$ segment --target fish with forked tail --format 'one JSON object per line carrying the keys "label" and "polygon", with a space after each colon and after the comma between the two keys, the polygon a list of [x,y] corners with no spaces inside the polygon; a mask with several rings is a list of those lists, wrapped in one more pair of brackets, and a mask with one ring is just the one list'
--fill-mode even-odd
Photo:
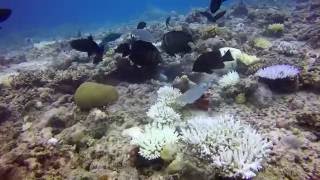
{"label": "fish with forked tail", "polygon": [[192,71],[197,72],[204,72],[209,74],[213,73],[212,69],[223,69],[225,66],[224,62],[227,61],[232,61],[234,60],[230,51],[229,49],[222,57],[220,50],[213,50],[215,51],[208,52],[203,54],[198,57],[193,66],[193,67]]}
{"label": "fish with forked tail", "polygon": [[209,8],[209,11],[204,11],[199,13],[203,16],[206,17],[209,22],[213,22],[213,23],[215,22],[226,14],[226,11],[222,11],[218,13],[215,15],[214,15],[220,8],[223,2],[227,0],[211,0]]}
{"label": "fish with forked tail", "polygon": [[105,48],[101,47],[94,41],[92,36],[90,36],[86,39],[80,39],[72,40],[70,43],[71,47],[76,50],[79,51],[83,52],[87,52],[89,57],[94,56],[94,58],[93,63],[96,64],[102,61],[104,49]]}

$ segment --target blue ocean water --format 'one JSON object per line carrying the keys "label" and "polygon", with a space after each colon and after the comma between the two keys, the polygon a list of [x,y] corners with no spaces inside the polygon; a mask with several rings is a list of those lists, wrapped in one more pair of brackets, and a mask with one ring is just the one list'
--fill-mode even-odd
{"label": "blue ocean water", "polygon": [[95,0],[93,1],[85,0],[6,0],[0,0],[0,8],[11,8],[13,12],[11,17],[5,22],[0,25],[2,28],[0,32],[0,44],[7,43],[9,38],[11,42],[16,41],[21,41],[22,38],[33,37],[53,37],[59,34],[67,36],[80,30],[83,31],[92,31],[98,27],[115,26],[118,24],[125,23],[135,20],[149,20],[152,18],[157,18],[173,11],[180,13],[185,13],[196,7],[207,7],[209,3],[209,0],[135,0]]}

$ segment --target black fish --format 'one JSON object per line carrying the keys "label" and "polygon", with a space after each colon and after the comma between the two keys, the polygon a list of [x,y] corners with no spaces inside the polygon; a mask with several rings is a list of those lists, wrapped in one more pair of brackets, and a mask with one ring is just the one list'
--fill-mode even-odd
{"label": "black fish", "polygon": [[140,40],[136,41],[134,41],[131,45],[131,52],[129,56],[130,60],[136,65],[142,66],[145,67],[145,66],[154,67],[158,65],[162,60],[159,50],[155,47],[152,43]]}
{"label": "black fish", "polygon": [[147,25],[146,22],[142,22],[144,21],[140,22],[139,22],[137,26],[137,29],[144,29],[146,26]]}
{"label": "black fish", "polygon": [[215,22],[226,14],[226,11],[222,11],[218,13],[213,17],[212,22]]}
{"label": "black fish", "polygon": [[95,41],[94,41],[92,36],[90,36],[86,39],[82,39],[72,40],[70,43],[71,47],[76,50],[79,51],[83,52],[87,52],[89,57],[90,57],[93,55],[94,55],[94,59],[93,63],[96,64],[103,60],[102,59],[104,48],[99,46]]}
{"label": "black fish", "polygon": [[221,5],[222,5],[223,0],[211,0],[210,5],[210,10],[212,14],[213,12],[213,14],[219,10]]}
{"label": "black fish", "polygon": [[202,11],[204,12],[199,12],[202,16],[206,17],[208,21],[213,23],[215,22],[226,14],[226,11],[224,11],[217,13],[214,17],[210,12],[206,11]]}
{"label": "black fish", "polygon": [[121,53],[123,58],[124,57],[125,57],[129,55],[131,51],[130,48],[130,44],[128,43],[123,43],[119,45],[115,50],[116,53]]}
{"label": "black fish", "polygon": [[12,10],[10,9],[0,9],[0,22],[4,22],[5,21],[11,16],[12,12]]}
{"label": "black fish", "polygon": [[189,34],[185,32],[181,31],[171,31],[167,33],[163,36],[162,44],[162,48],[170,55],[173,55],[179,53],[187,53],[191,51],[191,49],[189,45],[187,44],[190,42],[192,42],[192,36]]}
{"label": "black fish", "polygon": [[170,24],[171,16],[170,16],[166,18],[166,27],[168,28]]}
{"label": "black fish", "polygon": [[160,53],[158,50],[152,43],[140,40],[136,40],[138,41],[133,41],[131,44],[127,43],[120,44],[115,50],[116,53],[122,53],[122,57],[128,56],[129,54],[129,58],[133,63],[133,64],[144,67],[156,67],[162,60]]}
{"label": "black fish", "polygon": [[221,69],[225,67],[224,61],[231,61],[235,60],[233,59],[230,51],[227,51],[224,56],[221,56],[221,52],[218,50],[213,50],[215,51],[208,52],[203,54],[199,56],[193,65],[193,67],[192,71],[197,72],[204,72],[210,74],[211,74],[214,72],[211,70],[216,69]]}

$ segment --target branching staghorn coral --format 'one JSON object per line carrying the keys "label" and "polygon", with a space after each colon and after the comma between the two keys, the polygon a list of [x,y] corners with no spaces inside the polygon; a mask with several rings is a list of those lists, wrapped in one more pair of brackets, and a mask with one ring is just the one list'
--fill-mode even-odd
{"label": "branching staghorn coral", "polygon": [[222,116],[214,118],[203,116],[205,117],[198,116],[188,121],[187,127],[182,129],[182,139],[190,148],[193,155],[205,161],[222,176],[233,177],[240,177],[246,179],[254,177],[259,169],[261,169],[263,161],[269,154],[272,145],[253,129],[249,126],[241,123],[230,116]]}
{"label": "branching staghorn coral", "polygon": [[240,77],[238,73],[236,71],[232,71],[228,73],[227,74],[222,76],[222,77],[218,82],[221,88],[222,86],[222,88],[229,87],[235,85],[240,81]]}
{"label": "branching staghorn coral", "polygon": [[171,127],[167,126],[146,125],[143,133],[137,136],[132,139],[131,143],[139,146],[139,154],[143,157],[149,160],[151,160],[156,159],[160,157],[160,153],[165,145],[170,144],[176,143],[178,141],[179,137],[178,132],[177,134],[176,130]]}
{"label": "branching staghorn coral", "polygon": [[180,114],[175,111],[175,108],[180,107],[176,100],[181,94],[180,90],[167,86],[166,86],[161,88],[157,91],[158,95],[156,104],[150,107],[150,108],[147,112],[147,116],[152,120],[149,124],[145,126],[144,132],[139,135],[132,136],[132,143],[139,146],[139,154],[143,157],[149,160],[156,159],[160,157],[160,153],[165,145],[166,145],[178,142],[178,134],[175,129],[175,124],[181,121]]}
{"label": "branching staghorn coral", "polygon": [[176,122],[181,120],[180,114],[179,114],[172,108],[168,106],[167,106],[161,102],[159,102],[150,107],[150,108],[147,112],[147,116],[151,118],[152,119],[154,123],[159,124],[157,123],[164,124],[172,124]]}

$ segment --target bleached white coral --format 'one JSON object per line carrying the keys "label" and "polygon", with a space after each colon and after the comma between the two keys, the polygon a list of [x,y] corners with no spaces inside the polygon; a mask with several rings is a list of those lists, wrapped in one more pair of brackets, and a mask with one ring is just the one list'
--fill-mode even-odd
{"label": "bleached white coral", "polygon": [[261,69],[256,72],[256,75],[262,78],[271,79],[271,80],[289,78],[296,77],[299,73],[299,69],[293,66],[289,65],[275,65]]}
{"label": "bleached white coral", "polygon": [[228,73],[227,74],[222,76],[222,77],[218,82],[220,86],[224,88],[225,87],[227,87],[235,85],[240,81],[240,77],[238,73],[236,71],[232,71]]}
{"label": "bleached white coral", "polygon": [[167,144],[172,144],[177,142],[179,138],[178,134],[175,129],[172,128],[167,126],[160,127],[148,125],[146,125],[145,129],[142,135],[139,136],[132,139],[131,143],[139,146],[139,154],[145,158],[149,160],[151,160],[156,159],[160,157],[160,153],[163,147]]}
{"label": "bleached white coral", "polygon": [[182,95],[182,94],[179,89],[171,87],[172,86],[166,86],[159,88],[159,90],[157,92],[158,98],[157,96],[157,101],[158,103],[162,103],[168,106],[174,106],[178,105],[176,101],[177,98]]}
{"label": "bleached white coral", "polygon": [[231,177],[239,177],[247,179],[255,176],[257,171],[262,168],[262,161],[266,158],[270,151],[271,147],[271,143],[266,140],[253,129],[249,126],[242,124],[230,116],[222,116],[215,118],[198,116],[188,121],[188,125],[187,128],[182,129],[182,140],[192,147],[192,152],[198,157],[208,162],[213,168],[221,171],[221,175]]}
{"label": "bleached white coral", "polygon": [[177,122],[181,120],[180,114],[174,111],[174,109],[168,106],[166,106],[163,102],[159,102],[150,107],[150,108],[147,112],[147,116],[151,118],[153,121],[153,123],[168,124],[173,124],[171,123]]}
{"label": "bleached white coral", "polygon": [[279,53],[287,55],[293,55],[298,53],[298,47],[295,43],[291,42],[283,41],[278,42],[280,43],[276,43],[275,48]]}

